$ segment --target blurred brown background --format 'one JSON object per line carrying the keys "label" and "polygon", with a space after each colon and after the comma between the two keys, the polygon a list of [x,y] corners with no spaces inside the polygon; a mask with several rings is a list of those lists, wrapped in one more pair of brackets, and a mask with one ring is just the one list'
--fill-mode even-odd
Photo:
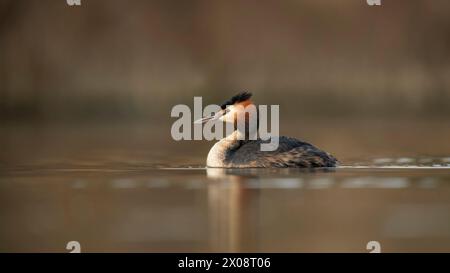
{"label": "blurred brown background", "polygon": [[333,154],[344,163],[362,162],[375,157],[429,156],[448,157],[450,150],[450,114],[450,2],[446,0],[382,0],[382,6],[368,6],[365,0],[331,1],[320,0],[250,1],[208,1],[82,0],[82,6],[68,6],[65,0],[0,0],[0,159],[0,166],[34,165],[51,166],[108,166],[168,164],[202,165],[212,142],[175,142],[170,135],[170,128],[175,119],[170,117],[170,109],[177,104],[193,105],[193,96],[203,96],[203,105],[222,102],[237,92],[245,90],[253,92],[256,104],[280,104],[280,133],[310,142]]}
{"label": "blurred brown background", "polygon": [[120,118],[155,118],[169,115],[171,106],[180,103],[192,104],[193,95],[205,95],[205,103],[219,103],[237,91],[246,90],[254,92],[258,102],[268,104],[281,104],[281,111],[290,115],[346,116],[351,115],[385,116],[398,115],[412,116],[425,115],[439,116],[450,113],[450,2],[446,0],[410,0],[382,1],[382,7],[369,7],[364,0],[334,1],[317,0],[257,1],[208,1],[82,0],[81,7],[69,7],[64,0],[0,0],[0,116],[3,120],[22,119],[89,119],[93,117],[109,119]]}
{"label": "blurred brown background", "polygon": [[[367,241],[380,240],[383,251],[450,251],[450,0],[382,0],[382,6],[368,6],[365,0],[178,0],[83,0],[80,7],[67,6],[66,0],[0,0],[0,251],[65,251],[66,242],[74,240],[81,241],[83,251],[264,251],[339,251],[366,252]],[[280,133],[307,141],[336,156],[344,167],[331,172],[299,170],[253,170],[245,171],[204,169],[206,156],[213,143],[209,141],[176,141],[171,138],[171,108],[177,104],[193,105],[193,96],[204,96],[204,104],[220,103],[241,90],[253,91],[256,104],[280,104]]]}

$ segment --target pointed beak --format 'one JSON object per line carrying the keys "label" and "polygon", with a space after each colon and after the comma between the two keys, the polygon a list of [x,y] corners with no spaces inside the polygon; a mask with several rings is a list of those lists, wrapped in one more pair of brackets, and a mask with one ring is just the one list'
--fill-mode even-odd
{"label": "pointed beak", "polygon": [[204,117],[195,121],[194,120],[194,124],[203,124],[209,121],[214,119],[214,116],[207,116],[209,117]]}
{"label": "pointed beak", "polygon": [[215,114],[210,116],[208,116],[204,117],[195,121],[194,120],[194,124],[204,124],[210,121],[214,121],[218,119],[223,115],[222,111],[220,111]]}

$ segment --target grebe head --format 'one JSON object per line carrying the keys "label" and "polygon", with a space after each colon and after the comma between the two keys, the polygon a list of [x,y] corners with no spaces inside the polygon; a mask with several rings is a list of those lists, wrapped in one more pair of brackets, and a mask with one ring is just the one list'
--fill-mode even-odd
{"label": "grebe head", "polygon": [[241,92],[231,98],[220,105],[221,110],[212,115],[204,117],[194,122],[203,124],[206,123],[220,121],[233,125],[234,131],[233,137],[240,139],[247,139],[256,134],[258,127],[258,117],[257,108],[250,99],[253,95],[248,92]]}

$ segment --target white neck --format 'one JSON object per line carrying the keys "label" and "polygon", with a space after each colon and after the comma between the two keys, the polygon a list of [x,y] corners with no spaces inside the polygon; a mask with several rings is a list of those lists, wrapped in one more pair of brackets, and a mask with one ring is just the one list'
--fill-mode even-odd
{"label": "white neck", "polygon": [[240,140],[256,140],[257,134],[257,115],[250,115],[250,118],[253,119],[250,123],[246,120],[246,131],[248,129],[247,136],[245,132],[238,130],[232,131],[234,132],[217,142],[210,150],[208,154],[207,161],[207,167],[216,167],[218,168],[229,167],[230,163],[226,160],[230,158],[227,158],[233,150],[238,148],[241,144]]}
{"label": "white neck", "polygon": [[219,168],[224,167],[229,167],[227,161],[226,163],[226,158],[229,153],[240,145],[240,140],[246,139],[239,136],[241,135],[238,131],[234,131],[233,133],[217,142],[214,145],[210,150],[208,154],[207,161],[207,167],[215,167]]}

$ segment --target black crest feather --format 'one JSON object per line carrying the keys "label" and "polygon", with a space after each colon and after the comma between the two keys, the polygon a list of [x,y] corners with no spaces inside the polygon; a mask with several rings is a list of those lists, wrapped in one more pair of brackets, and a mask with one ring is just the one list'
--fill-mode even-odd
{"label": "black crest feather", "polygon": [[252,93],[248,92],[241,92],[234,96],[230,99],[225,102],[221,105],[221,109],[225,109],[227,105],[233,105],[236,103],[238,103],[249,99],[252,97]]}

